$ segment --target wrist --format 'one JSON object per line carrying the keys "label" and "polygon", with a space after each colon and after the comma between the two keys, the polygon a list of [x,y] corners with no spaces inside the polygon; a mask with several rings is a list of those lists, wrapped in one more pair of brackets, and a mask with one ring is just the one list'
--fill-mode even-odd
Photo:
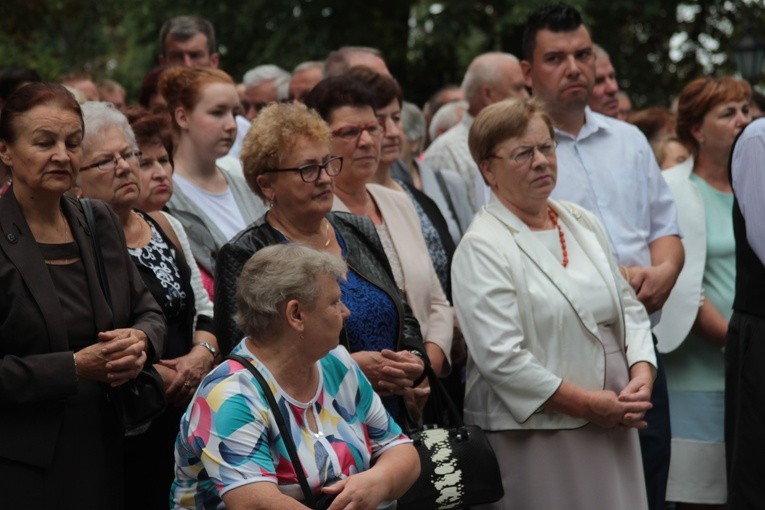
{"label": "wrist", "polygon": [[407,350],[422,362],[422,371],[419,377],[415,379],[412,385],[412,388],[416,388],[418,386],[426,379],[427,375],[427,371],[426,369],[427,363],[425,358],[421,352],[414,350]]}
{"label": "wrist", "polygon": [[201,342],[195,342],[192,344],[192,348],[196,347],[200,347],[207,351],[212,357],[212,360],[215,361],[220,353],[217,348],[208,342],[203,341]]}

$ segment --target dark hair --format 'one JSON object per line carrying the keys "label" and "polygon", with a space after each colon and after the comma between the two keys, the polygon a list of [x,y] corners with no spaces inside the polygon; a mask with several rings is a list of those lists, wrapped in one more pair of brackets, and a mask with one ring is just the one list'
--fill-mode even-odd
{"label": "dark hair", "polygon": [[161,75],[167,68],[167,66],[156,66],[148,71],[145,75],[142,81],[138,96],[138,101],[141,106],[148,109],[151,107],[151,101],[154,96],[159,93],[159,82]]}
{"label": "dark hair", "polygon": [[216,41],[214,28],[210,22],[203,18],[196,16],[186,15],[172,18],[164,23],[161,28],[159,33],[160,51],[163,56],[165,53],[165,43],[168,38],[183,41],[190,39],[198,33],[205,35],[207,39],[207,48],[210,55],[216,54]]}
{"label": "dark hair", "polygon": [[332,112],[344,106],[359,107],[369,107],[375,110],[375,97],[362,81],[350,74],[345,74],[327,78],[318,83],[305,97],[305,105],[309,108],[315,109],[327,123]]}
{"label": "dark hair", "polygon": [[38,106],[45,105],[54,105],[62,109],[74,112],[80,119],[84,133],[84,123],[81,109],[79,104],[71,93],[63,85],[56,83],[35,82],[19,88],[6,99],[0,114],[0,138],[9,144],[15,142],[18,135],[16,131],[16,125],[17,118]]}
{"label": "dark hair", "polygon": [[403,92],[396,80],[390,77],[382,75],[365,66],[355,66],[346,73],[360,81],[369,89],[373,96],[375,103],[373,106],[375,110],[383,108],[390,104],[395,98],[401,106],[403,99]]}
{"label": "dark hair", "polygon": [[545,5],[532,12],[527,19],[524,30],[522,41],[522,53],[524,58],[528,61],[532,60],[536,42],[537,33],[541,30],[545,29],[554,32],[569,32],[575,30],[584,23],[579,11],[569,5],[562,2]]}
{"label": "dark hair", "polygon": [[765,95],[753,88],[751,100],[761,111],[765,112]]}
{"label": "dark hair", "polygon": [[676,120],[676,116],[669,109],[661,107],[650,107],[645,109],[633,112],[629,115],[627,121],[637,126],[651,143],[656,141],[660,138],[675,134]]}
{"label": "dark hair", "polygon": [[165,114],[154,114],[140,107],[129,107],[124,113],[128,120],[134,133],[137,145],[140,147],[146,145],[162,145],[167,152],[172,164],[172,158],[174,149],[171,125],[169,115]]}
{"label": "dark hair", "polygon": [[35,70],[27,68],[26,67],[7,67],[0,69],[0,101],[4,100],[11,94],[21,85],[25,83],[40,82],[41,78]]}

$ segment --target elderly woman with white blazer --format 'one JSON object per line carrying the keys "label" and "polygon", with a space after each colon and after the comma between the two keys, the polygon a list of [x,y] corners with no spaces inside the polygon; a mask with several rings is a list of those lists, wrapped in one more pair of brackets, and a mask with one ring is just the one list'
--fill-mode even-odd
{"label": "elderly woman with white blazer", "polygon": [[656,363],[647,313],[619,272],[603,227],[594,215],[575,205],[548,199],[556,183],[555,134],[551,120],[539,103],[506,100],[487,107],[477,116],[469,134],[469,148],[494,196],[478,214],[457,249],[452,268],[455,308],[469,349],[464,421],[484,427],[500,461],[506,497],[490,508],[561,509],[608,508],[612,510],[647,508],[637,429],[645,427],[644,414],[649,408]]}

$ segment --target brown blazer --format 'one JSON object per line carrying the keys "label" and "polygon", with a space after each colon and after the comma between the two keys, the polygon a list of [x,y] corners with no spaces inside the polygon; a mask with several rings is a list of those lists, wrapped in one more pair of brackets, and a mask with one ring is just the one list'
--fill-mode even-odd
{"label": "brown blazer", "polygon": [[[77,392],[73,357],[68,345],[64,315],[42,255],[11,189],[0,201],[0,457],[41,467],[50,466],[59,437],[63,409],[67,404],[67,398]],[[101,201],[93,201],[96,225],[108,277],[113,309],[112,314],[100,288],[91,240],[82,211],[76,199],[64,196],[61,200],[62,209],[70,225],[86,271],[88,287],[82,291],[83,299],[91,299],[98,331],[129,327],[144,330],[150,341],[149,362],[161,352],[165,334],[165,322],[160,308],[144,285],[128,254],[122,228],[116,215]]]}

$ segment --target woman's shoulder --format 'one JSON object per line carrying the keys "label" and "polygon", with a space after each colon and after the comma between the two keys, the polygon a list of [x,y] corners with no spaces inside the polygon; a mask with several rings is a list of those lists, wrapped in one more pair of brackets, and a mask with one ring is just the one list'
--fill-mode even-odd
{"label": "woman's shoulder", "polygon": [[[356,389],[363,384],[365,386],[366,380],[362,374],[361,370],[347,349],[343,345],[338,345],[319,361],[320,366],[323,373],[323,378],[324,390],[329,392],[335,398],[339,398],[344,387],[346,393],[344,398],[356,395]],[[349,394],[347,390],[351,390]]]}
{"label": "woman's shoulder", "polygon": [[223,249],[244,250],[251,251],[282,242],[277,233],[270,226],[266,220],[266,216],[264,213],[262,216],[250,224],[244,229],[238,233],[224,245]]}
{"label": "woman's shoulder", "polygon": [[[197,396],[207,399],[209,404],[219,405],[233,396],[252,393],[253,376],[246,367],[237,360],[226,358],[203,378],[198,390]],[[232,350],[232,354],[239,355],[254,364],[259,362],[240,344]]]}
{"label": "woman's shoulder", "polygon": [[367,237],[373,234],[376,236],[376,230],[374,224],[368,217],[354,214],[349,212],[337,211],[332,211],[327,215],[328,220],[340,231],[341,235],[346,236],[350,233],[352,235],[360,235],[363,237]]}
{"label": "woman's shoulder", "polygon": [[100,236],[107,235],[111,235],[123,231],[117,217],[113,210],[102,200],[90,198],[79,198],[71,194],[64,194],[64,203],[79,214],[83,215],[84,224],[88,223],[84,211],[84,203],[88,203],[93,214],[95,222],[95,226],[98,231]]}
{"label": "woman's shoulder", "polygon": [[415,208],[409,195],[404,191],[395,190],[378,184],[367,184],[367,189],[375,200],[383,216],[387,213],[397,212],[414,220],[419,222]]}

